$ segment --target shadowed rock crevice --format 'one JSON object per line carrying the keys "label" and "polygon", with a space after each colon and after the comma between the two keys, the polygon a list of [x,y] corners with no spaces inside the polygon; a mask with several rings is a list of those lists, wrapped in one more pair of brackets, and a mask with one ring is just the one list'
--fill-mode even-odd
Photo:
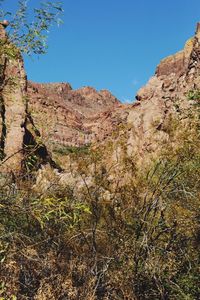
{"label": "shadowed rock crevice", "polygon": [[[56,169],[61,172],[62,170],[60,166],[54,162],[47,148],[44,144],[41,139],[41,136],[39,131],[35,126],[31,115],[27,112],[26,118],[24,123],[23,125],[24,129],[23,144],[23,152],[24,158],[22,162],[22,169],[27,172],[27,166],[31,171],[32,169],[36,170],[42,166],[42,165],[49,164],[51,167]],[[29,161],[29,166],[27,165],[27,161]],[[30,160],[32,156],[32,161],[30,161]]]}
{"label": "shadowed rock crevice", "polygon": [[[0,22],[0,62],[1,66],[0,73],[0,158],[2,162],[0,166],[2,172],[11,172],[14,174],[18,174],[22,172],[28,158],[30,166],[39,168],[43,164],[49,163],[53,168],[61,169],[52,159],[45,145],[41,140],[40,133],[36,127],[29,111],[29,102],[27,96],[27,77],[24,68],[23,58],[16,47],[10,43],[5,30],[6,26]],[[29,161],[34,158],[36,161]]]}
{"label": "shadowed rock crevice", "polygon": [[5,157],[4,149],[5,147],[6,131],[6,127],[5,123],[6,125],[5,118],[5,106],[3,101],[3,97],[0,96],[0,112],[1,124],[1,128],[0,145],[0,160],[3,160]]}
{"label": "shadowed rock crevice", "polygon": [[4,152],[6,135],[7,130],[6,127],[5,106],[4,99],[2,93],[4,87],[6,83],[5,80],[5,72],[7,63],[7,59],[5,57],[1,57],[0,60],[1,61],[0,64],[0,161],[4,159],[6,155],[5,154]]}
{"label": "shadowed rock crevice", "polygon": [[9,42],[5,29],[8,24],[1,23],[0,24],[0,33],[1,75],[1,88],[0,92],[1,100],[1,126],[0,130],[1,139],[2,153],[4,160],[1,165],[1,171],[6,172],[20,172],[22,156],[23,140],[23,130],[21,126],[25,119],[25,108],[24,99],[26,91],[26,75],[24,71],[24,66],[22,57],[19,52],[19,51],[14,45]]}

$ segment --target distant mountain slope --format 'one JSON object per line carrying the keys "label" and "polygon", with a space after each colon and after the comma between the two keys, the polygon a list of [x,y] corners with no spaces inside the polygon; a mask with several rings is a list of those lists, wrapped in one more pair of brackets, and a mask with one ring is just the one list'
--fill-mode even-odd
{"label": "distant mountain slope", "polygon": [[[8,168],[15,165],[15,169],[19,169],[29,146],[38,148],[37,141],[39,136],[39,148],[38,155],[50,157],[54,145],[71,146],[78,147],[101,142],[112,141],[118,147],[122,134],[126,135],[127,152],[131,155],[135,153],[141,157],[150,152],[155,152],[160,143],[167,143],[168,137],[167,127],[171,114],[178,114],[181,109],[189,107],[187,95],[190,90],[200,89],[200,24],[197,24],[197,29],[194,37],[187,42],[183,50],[174,55],[168,57],[161,61],[156,70],[155,74],[149,81],[146,86],[140,89],[133,104],[122,104],[107,90],[98,91],[90,87],[85,87],[75,90],[67,83],[40,84],[26,81],[22,58],[18,52],[16,58],[5,60],[2,54],[3,73],[1,75],[1,113],[0,117],[1,155],[2,159],[7,160],[11,155],[12,163],[7,164]],[[113,132],[120,131],[120,136],[113,138]],[[13,78],[13,73],[16,78],[14,84],[9,78]],[[5,37],[4,27],[1,27],[2,35]],[[43,156],[42,161],[48,161]]]}
{"label": "distant mountain slope", "polygon": [[51,141],[61,143],[64,145],[72,145],[79,146],[103,139],[106,135],[110,133],[115,125],[115,121],[111,122],[108,122],[109,116],[111,116],[112,112],[118,110],[122,106],[118,100],[107,90],[102,90],[98,92],[93,88],[89,87],[84,87],[74,91],[68,83],[61,83],[43,84],[28,82],[28,88],[29,108],[34,116],[34,120],[38,127],[43,128],[47,136],[50,137]]}
{"label": "distant mountain slope", "polygon": [[128,153],[136,153],[142,156],[147,152],[155,151],[158,146],[158,142],[163,143],[167,142],[168,136],[166,128],[171,114],[176,114],[178,109],[182,107],[187,107],[188,103],[186,95],[190,90],[200,88],[199,72],[200,66],[199,62],[200,58],[200,25],[198,24],[195,36],[187,41],[183,50],[162,60],[160,64],[157,66],[155,74],[144,87],[139,90],[136,96],[136,100],[132,105],[122,104],[113,96],[107,91],[103,91],[97,92],[94,88],[87,87],[77,90],[72,90],[71,86],[67,83],[47,84],[28,83],[29,109],[33,112],[34,120],[37,125],[52,142],[59,143],[68,146],[79,146],[96,142],[101,142],[112,138],[112,132],[116,130],[121,123],[125,133],[127,127],[128,129],[127,139]]}

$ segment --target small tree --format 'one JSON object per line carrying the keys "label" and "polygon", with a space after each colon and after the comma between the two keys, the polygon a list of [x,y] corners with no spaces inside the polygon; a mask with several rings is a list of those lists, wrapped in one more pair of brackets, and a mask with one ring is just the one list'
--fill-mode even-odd
{"label": "small tree", "polygon": [[[18,0],[17,5],[17,9],[13,14],[5,9],[4,8],[6,0],[0,0],[0,19],[4,20],[5,18],[9,18],[9,27],[8,34],[10,42],[17,46],[17,47],[21,52],[30,56],[30,55],[37,54],[35,55],[45,54],[47,49],[47,38],[50,27],[54,24],[60,25],[63,22],[60,18],[63,12],[62,4],[61,2],[47,1],[46,0],[41,2],[39,8],[34,8],[32,12],[28,5],[31,1],[27,0]],[[30,11],[32,17],[30,20]]]}

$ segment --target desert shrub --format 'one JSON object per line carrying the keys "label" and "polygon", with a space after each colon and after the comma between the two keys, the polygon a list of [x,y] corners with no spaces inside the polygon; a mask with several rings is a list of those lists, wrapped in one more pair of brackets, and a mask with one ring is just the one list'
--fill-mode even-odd
{"label": "desert shrub", "polygon": [[188,100],[194,100],[199,101],[200,99],[200,90],[196,89],[197,90],[191,90],[189,91],[187,96],[188,98]]}
{"label": "desert shrub", "polygon": [[171,135],[172,140],[151,163],[149,161],[139,166],[135,157],[128,157],[124,153],[124,159],[117,165],[107,164],[103,151],[91,149],[86,155],[74,155],[74,176],[80,179],[79,190],[74,186],[55,186],[51,189],[40,193],[31,188],[30,183],[27,188],[24,182],[20,185],[13,182],[12,178],[1,178],[0,201],[0,277],[3,288],[1,296],[8,299],[15,296],[19,299],[91,299],[153,299],[198,299],[199,295],[200,235],[199,190],[200,184],[199,175],[200,159],[198,126],[192,121],[180,127],[175,135]]}
{"label": "desert shrub", "polygon": [[58,145],[54,147],[53,152],[57,153],[61,155],[76,154],[87,154],[89,151],[90,145],[76,146],[68,146],[62,145]]}

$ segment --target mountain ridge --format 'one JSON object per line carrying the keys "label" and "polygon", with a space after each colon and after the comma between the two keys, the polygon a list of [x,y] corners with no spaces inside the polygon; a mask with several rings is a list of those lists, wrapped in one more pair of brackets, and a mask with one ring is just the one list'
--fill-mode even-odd
{"label": "mountain ridge", "polygon": [[106,300],[199,299],[200,233],[199,213],[200,201],[200,180],[199,175],[200,159],[199,126],[200,112],[200,25],[198,24],[195,36],[182,51],[161,61],[154,75],[138,93],[134,104],[122,104],[108,91],[97,91],[89,86],[75,91],[68,83],[40,84],[27,81],[21,54],[6,38],[6,34],[0,23],[0,36],[2,40],[0,48],[0,209],[0,294],[2,299],[44,300]]}
{"label": "mountain ridge", "polygon": [[[16,169],[20,169],[25,154],[28,147],[36,146],[40,136],[40,147],[46,148],[45,153],[50,152],[47,156],[51,156],[53,143],[63,146],[71,146],[80,147],[86,145],[105,142],[112,138],[112,134],[121,126],[128,127],[127,144],[129,154],[137,153],[141,156],[146,152],[156,151],[159,142],[167,142],[168,136],[165,129],[165,124],[170,114],[175,114],[177,105],[185,109],[188,105],[186,94],[190,90],[200,88],[199,74],[200,48],[200,26],[198,22],[195,36],[186,43],[183,50],[162,60],[156,69],[155,74],[137,93],[136,100],[133,104],[123,104],[107,90],[98,91],[91,87],[83,87],[74,91],[69,83],[47,83],[43,84],[27,81],[22,58],[18,52],[16,59],[10,58],[6,59],[2,56],[4,71],[1,75],[2,94],[1,133],[1,139],[2,157],[6,159],[11,156],[13,161],[11,165],[16,164]],[[5,86],[5,76],[12,78],[11,72],[16,75],[17,84],[13,85],[10,78]],[[5,39],[5,29],[1,26],[2,35]],[[30,145],[24,145],[24,140],[29,140]],[[19,94],[17,104],[14,98]],[[25,125],[29,123],[29,130]],[[8,48],[13,46],[8,43]],[[29,138],[24,138],[27,133]],[[20,105],[21,110],[17,111]],[[7,95],[9,89],[9,98]]]}

